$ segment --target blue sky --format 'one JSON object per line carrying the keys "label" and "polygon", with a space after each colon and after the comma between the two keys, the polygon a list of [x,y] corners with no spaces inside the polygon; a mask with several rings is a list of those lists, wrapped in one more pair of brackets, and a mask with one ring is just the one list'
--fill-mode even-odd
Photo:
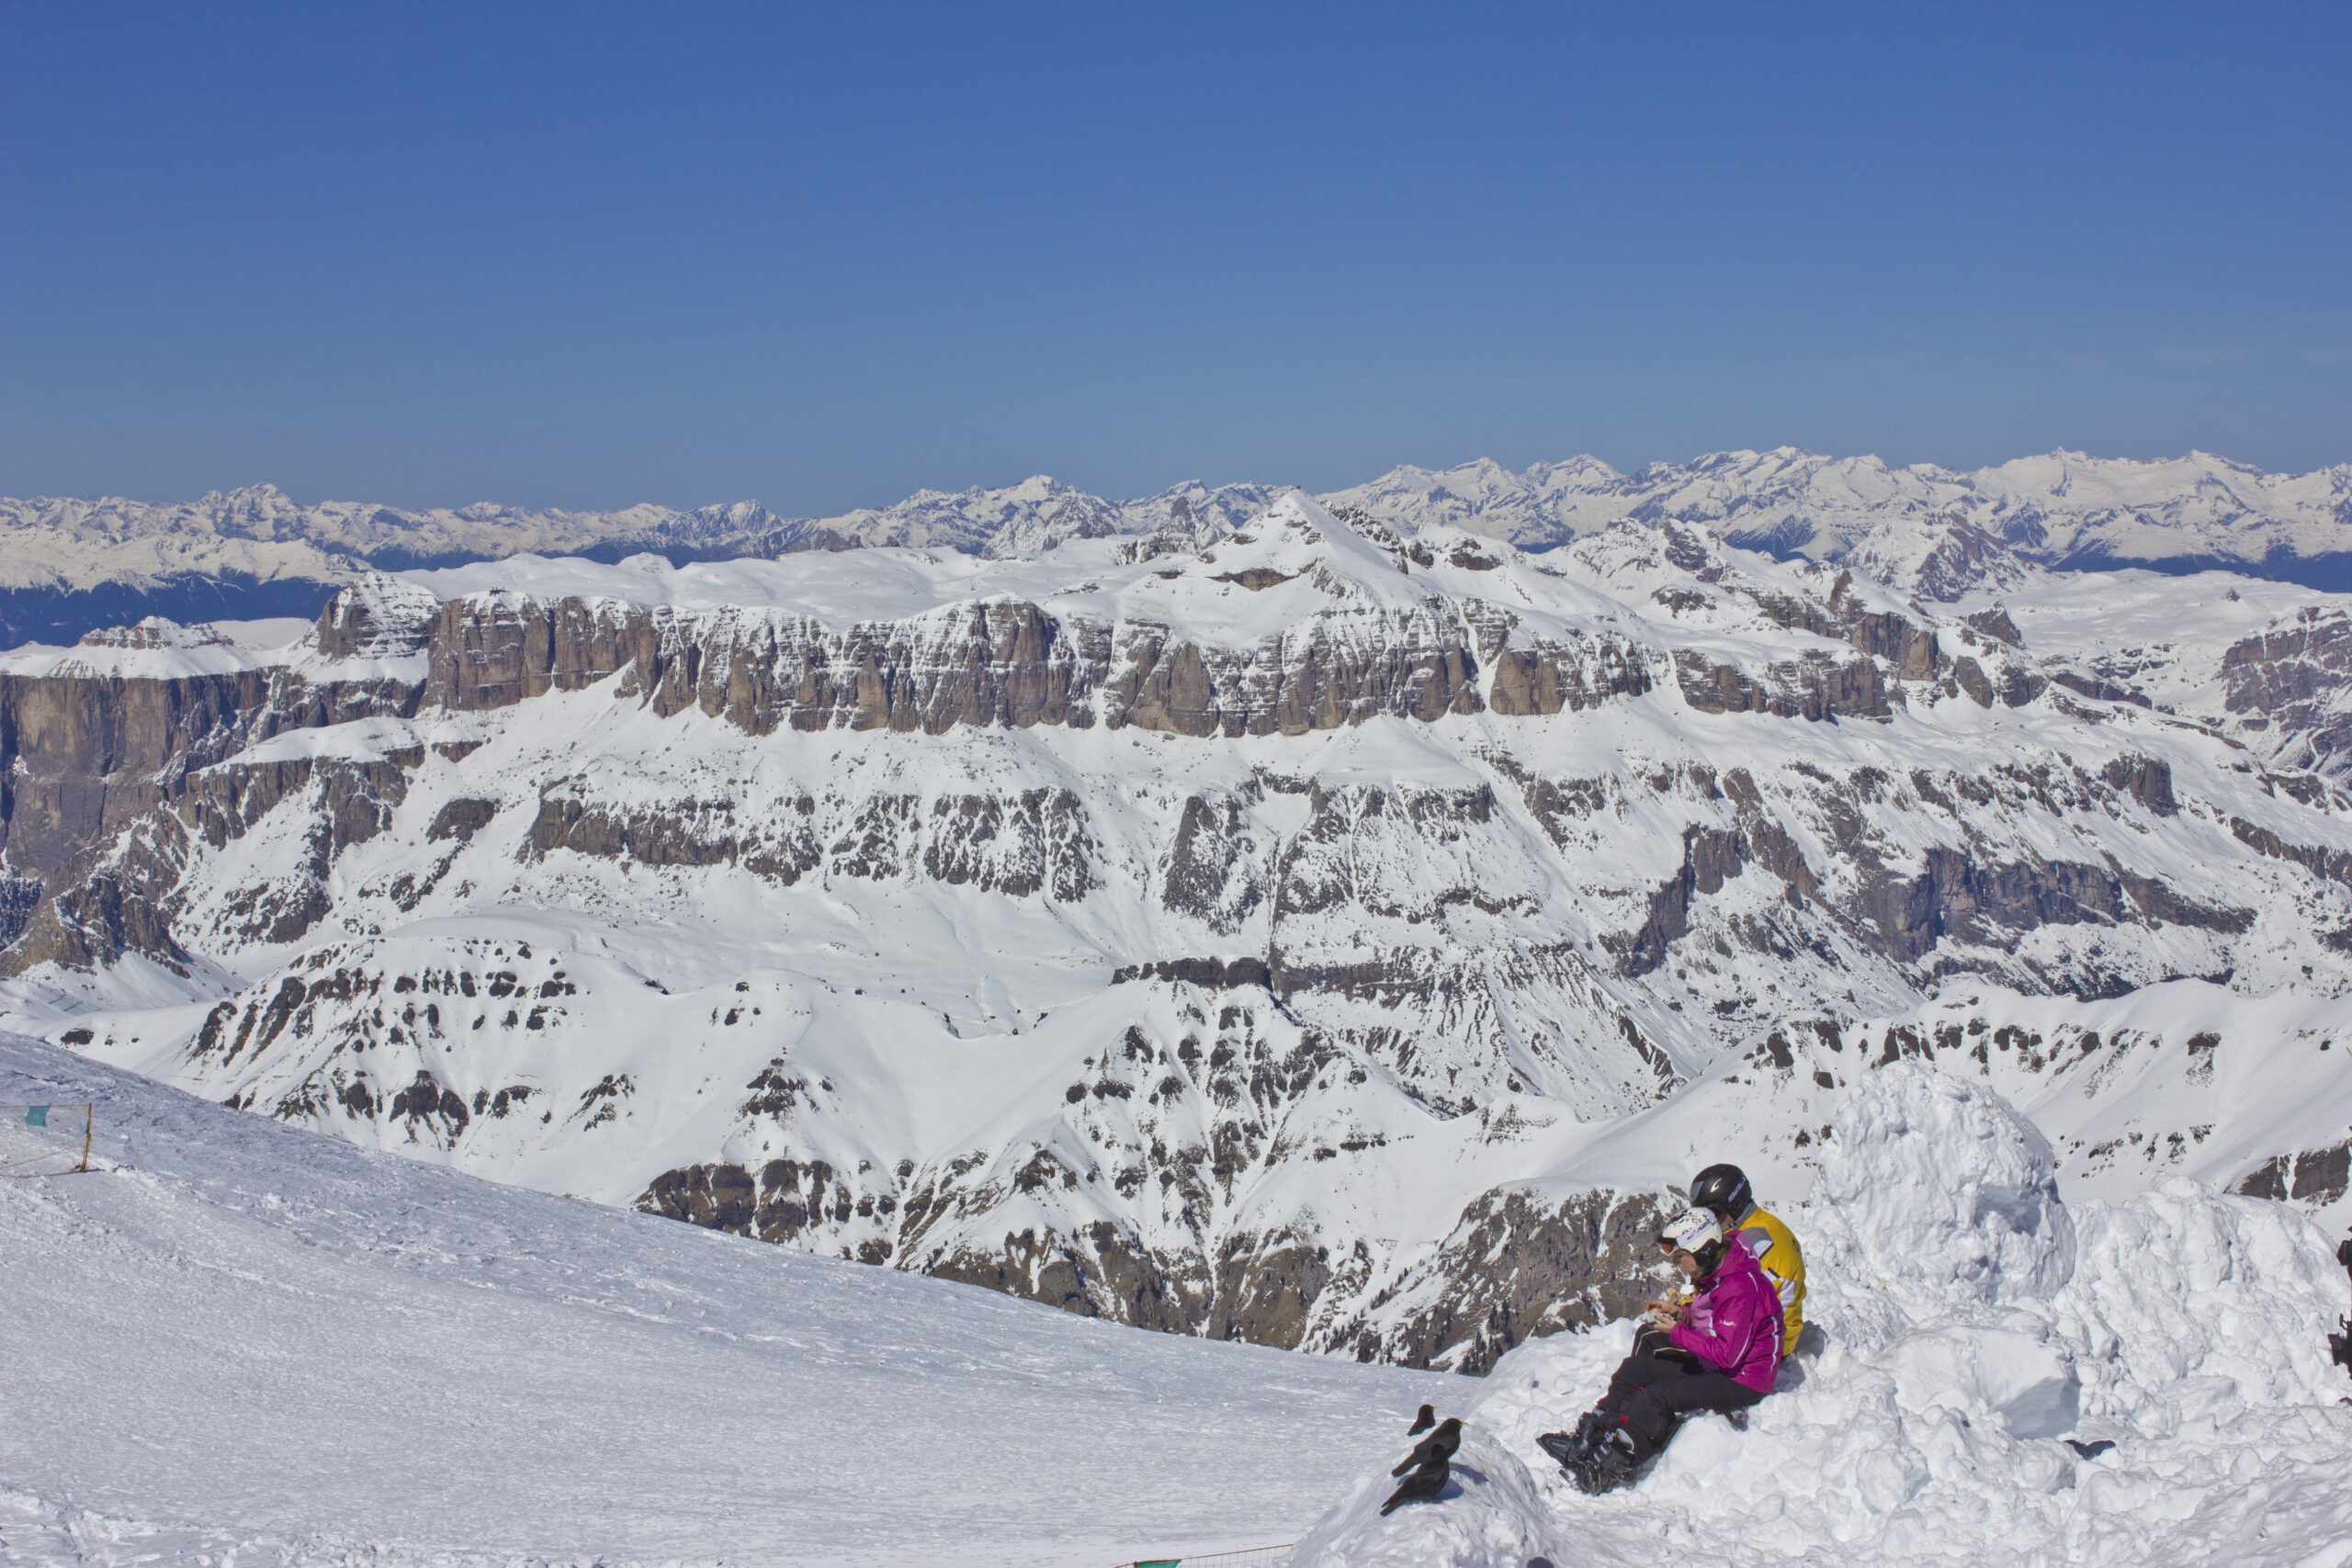
{"label": "blue sky", "polygon": [[40,5],[0,6],[0,492],[178,497],[267,479],[302,498],[592,506],[755,498],[805,514],[1047,471],[1108,494],[1144,493],[1188,477],[1342,485],[1396,464],[1597,455],[1619,466],[1780,444],[1967,467],[2059,446],[2146,457],[2199,447],[2280,469],[2352,458],[2352,6],[1344,6]]}

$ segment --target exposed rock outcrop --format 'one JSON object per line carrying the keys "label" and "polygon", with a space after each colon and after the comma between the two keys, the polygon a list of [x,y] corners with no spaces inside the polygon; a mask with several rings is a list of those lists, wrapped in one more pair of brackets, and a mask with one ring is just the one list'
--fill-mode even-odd
{"label": "exposed rock outcrop", "polygon": [[2222,655],[2227,712],[2257,716],[2301,738],[2301,756],[2280,759],[2342,780],[2352,768],[2352,615],[2311,607],[2301,612],[2291,626],[2238,642]]}
{"label": "exposed rock outcrop", "polygon": [[1637,1314],[1668,1280],[1660,1269],[1655,1240],[1663,1215],[1654,1197],[1599,1190],[1555,1200],[1524,1190],[1503,1189],[1486,1194],[1466,1210],[1438,1252],[1372,1302],[1371,1315],[1381,1321],[1338,1326],[1329,1336],[1334,1348],[1353,1348],[1359,1359],[1392,1361],[1483,1376],[1507,1350],[1527,1338],[1585,1328]]}

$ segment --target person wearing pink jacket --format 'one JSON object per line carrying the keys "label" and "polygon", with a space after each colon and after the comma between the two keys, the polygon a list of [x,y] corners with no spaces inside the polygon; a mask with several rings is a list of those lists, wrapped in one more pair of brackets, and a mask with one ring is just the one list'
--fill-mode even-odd
{"label": "person wearing pink jacket", "polygon": [[1545,1433],[1537,1442],[1562,1465],[1580,1490],[1596,1495],[1625,1483],[1668,1443],[1684,1417],[1697,1411],[1733,1411],[1751,1406],[1772,1389],[1780,1360],[1781,1305],[1777,1291],[1747,1248],[1727,1244],[1716,1217],[1701,1209],[1676,1216],[1658,1239],[1696,1291],[1689,1300],[1654,1300],[1633,1351],[1618,1368],[1602,1399],[1572,1433]]}

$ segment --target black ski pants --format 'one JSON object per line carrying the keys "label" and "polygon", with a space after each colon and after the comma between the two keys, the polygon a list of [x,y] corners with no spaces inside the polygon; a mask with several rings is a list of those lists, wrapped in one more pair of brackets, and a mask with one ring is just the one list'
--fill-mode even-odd
{"label": "black ski pants", "polygon": [[1597,1409],[1620,1420],[1634,1441],[1637,1460],[1645,1460],[1663,1449],[1686,1416],[1698,1411],[1726,1411],[1752,1406],[1764,1395],[1668,1345],[1664,1334],[1646,1330],[1637,1338],[1634,1352],[1619,1366]]}

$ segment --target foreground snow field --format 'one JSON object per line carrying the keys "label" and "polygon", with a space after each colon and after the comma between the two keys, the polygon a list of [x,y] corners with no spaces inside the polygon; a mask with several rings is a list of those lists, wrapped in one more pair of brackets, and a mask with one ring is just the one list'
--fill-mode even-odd
{"label": "foreground snow field", "polygon": [[[1528,1341],[1498,1363],[1468,1420],[1452,1493],[1383,1519],[1375,1512],[1392,1483],[1371,1468],[1299,1550],[1295,1568],[1498,1568],[1672,1560],[1736,1568],[1776,1563],[2198,1564],[2342,1568],[2352,1557],[2352,1385],[2328,1359],[2323,1335],[2344,1308],[2346,1280],[2324,1232],[2282,1203],[2213,1194],[2176,1178],[2121,1203],[2062,1203],[2046,1140],[1991,1089],[1906,1062],[1890,1066],[1857,1089],[1839,1112],[1809,1203],[1787,1213],[1807,1248],[1811,1349],[1783,1370],[1779,1388],[1737,1431],[1719,1416],[1697,1417],[1639,1483],[1599,1499],[1579,1496],[1533,1445],[1538,1433],[1567,1427],[1598,1395],[1633,1338],[1631,1324]],[[2064,1439],[2110,1447],[2086,1458]]]}
{"label": "foreground snow field", "polygon": [[1289,1540],[1354,1473],[1386,1454],[1419,1401],[1462,1404],[1482,1386],[1459,1379],[1115,1327],[981,1290],[856,1265],[469,1178],[246,1116],[19,1037],[0,1036],[0,1100],[98,1102],[96,1172],[0,1180],[0,1562],[334,1563],[607,1562],[1105,1564],[1152,1552]]}
{"label": "foreground snow field", "polygon": [[[31,1041],[0,1035],[0,1100],[99,1104],[96,1170],[0,1181],[0,1561],[44,1563],[1087,1563],[1303,1538],[1298,1568],[1398,1564],[1516,1568],[1676,1559],[1743,1567],[1794,1562],[2344,1566],[2352,1560],[2352,1407],[2321,1340],[2345,1294],[2327,1235],[2289,1207],[2170,1179],[2122,1203],[2062,1203],[2049,1143],[1989,1087],[1908,1062],[1887,1066],[1846,1098],[1797,1225],[1808,1243],[1817,1346],[1742,1430],[1701,1417],[1639,1485],[1598,1501],[1576,1495],[1532,1446],[1589,1403],[1629,1339],[1628,1325],[1528,1342],[1478,1382],[1119,1328],[999,1295],[494,1184],[244,1116]],[[1380,1519],[1406,1413],[1425,1398],[1470,1419],[1452,1493]],[[2062,1439],[2115,1445],[2086,1460]]]}

